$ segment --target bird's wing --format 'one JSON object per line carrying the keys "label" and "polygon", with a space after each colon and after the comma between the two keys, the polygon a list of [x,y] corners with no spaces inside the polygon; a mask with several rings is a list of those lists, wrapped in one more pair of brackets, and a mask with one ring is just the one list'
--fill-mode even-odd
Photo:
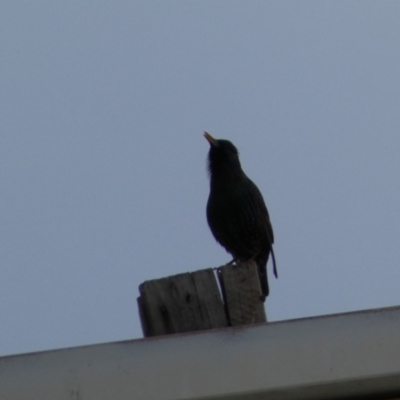
{"label": "bird's wing", "polygon": [[248,178],[249,186],[251,187],[251,191],[248,192],[251,194],[247,200],[254,210],[255,214],[259,216],[264,216],[259,221],[267,232],[268,234],[269,243],[271,246],[274,242],[274,236],[272,226],[267,208],[264,201],[263,197],[260,191],[256,185]]}
{"label": "bird's wing", "polygon": [[248,178],[249,186],[253,188],[248,192],[253,194],[247,199],[248,203],[253,209],[256,215],[264,217],[256,219],[260,225],[260,229],[266,233],[267,244],[271,250],[271,254],[273,263],[273,271],[276,278],[278,277],[276,265],[275,255],[273,250],[274,236],[273,230],[268,211],[261,193],[257,186]]}

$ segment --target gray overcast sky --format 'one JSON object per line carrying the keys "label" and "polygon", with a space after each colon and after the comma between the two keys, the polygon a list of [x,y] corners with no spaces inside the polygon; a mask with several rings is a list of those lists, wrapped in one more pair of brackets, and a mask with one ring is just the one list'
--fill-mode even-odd
{"label": "gray overcast sky", "polygon": [[210,234],[204,215],[209,188],[205,164],[208,145],[202,134],[205,129],[217,137],[232,140],[239,149],[244,170],[259,186],[267,203],[275,232],[279,280],[273,279],[270,266],[271,293],[266,304],[270,321],[400,304],[400,73],[400,1],[355,1],[203,1],[199,2],[123,1],[52,2],[2,1],[0,8],[0,183],[1,187],[0,208],[0,355],[142,337],[136,303],[138,285],[146,280],[223,264],[231,258]]}

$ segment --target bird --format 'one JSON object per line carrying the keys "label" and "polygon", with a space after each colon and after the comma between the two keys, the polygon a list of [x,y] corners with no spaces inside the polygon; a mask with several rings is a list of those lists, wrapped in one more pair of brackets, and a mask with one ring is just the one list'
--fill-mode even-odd
{"label": "bird", "polygon": [[273,250],[274,236],[269,214],[262,195],[257,186],[247,176],[242,169],[237,148],[231,141],[223,139],[216,139],[207,132],[203,133],[210,145],[208,156],[208,170],[210,181],[210,190],[206,208],[207,223],[215,239],[233,258],[232,262],[238,263],[251,260],[256,261],[262,294],[260,300],[264,302],[269,293],[268,279],[266,266],[270,253],[272,258],[274,276],[278,277],[274,252]]}

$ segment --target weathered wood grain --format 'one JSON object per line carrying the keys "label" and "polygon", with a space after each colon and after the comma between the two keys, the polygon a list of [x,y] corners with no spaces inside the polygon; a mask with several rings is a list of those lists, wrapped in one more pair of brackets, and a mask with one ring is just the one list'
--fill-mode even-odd
{"label": "weathered wood grain", "polygon": [[255,262],[251,261],[250,262],[242,263],[235,265],[228,265],[218,268],[217,272],[228,316],[230,326],[244,325],[257,323],[266,322],[266,316],[264,308],[264,304],[261,300],[262,293],[258,275],[257,266]]}
{"label": "weathered wood grain", "polygon": [[206,269],[190,273],[186,273],[160,279],[145,282],[139,286],[140,295],[138,302],[139,310],[144,336],[151,336],[215,328],[228,326],[228,323],[220,293],[213,270]]}

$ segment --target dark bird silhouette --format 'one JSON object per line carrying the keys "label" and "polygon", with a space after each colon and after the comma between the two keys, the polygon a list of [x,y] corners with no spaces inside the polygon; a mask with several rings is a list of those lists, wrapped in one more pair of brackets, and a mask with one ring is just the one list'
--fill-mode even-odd
{"label": "dark bird silhouette", "polygon": [[235,262],[253,260],[257,263],[262,293],[262,302],[268,296],[269,292],[268,280],[266,267],[270,252],[273,262],[273,271],[276,278],[277,272],[273,248],[274,238],[273,231],[268,212],[261,193],[255,184],[246,176],[241,167],[237,148],[229,140],[217,139],[213,138],[208,132],[203,134],[210,144],[210,149],[208,155],[208,169],[210,177],[210,192],[206,210],[208,224],[216,240],[232,255]]}

